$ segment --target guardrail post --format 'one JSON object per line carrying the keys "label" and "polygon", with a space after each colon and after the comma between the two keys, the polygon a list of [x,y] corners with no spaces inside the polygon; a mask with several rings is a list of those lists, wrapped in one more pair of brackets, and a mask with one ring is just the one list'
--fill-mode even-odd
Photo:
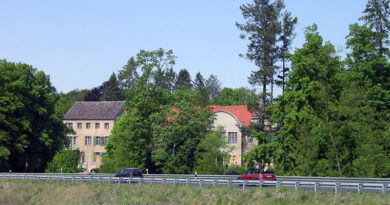
{"label": "guardrail post", "polygon": [[121,179],[119,176],[118,181],[118,186],[119,186]]}
{"label": "guardrail post", "polygon": [[199,185],[201,188],[203,184],[203,180],[201,178],[199,181]]}
{"label": "guardrail post", "polygon": [[382,184],[382,193],[385,194],[387,189],[388,184],[387,186],[387,184]]}
{"label": "guardrail post", "polygon": [[108,179],[109,185],[111,182],[111,177],[109,177]]}
{"label": "guardrail post", "polygon": [[228,187],[232,186],[231,185],[231,180],[228,180]]}
{"label": "guardrail post", "polygon": [[74,181],[75,177],[73,175],[72,178],[72,184]]}
{"label": "guardrail post", "polygon": [[216,185],[216,180],[214,178],[213,183],[213,187],[217,186]]}
{"label": "guardrail post", "polygon": [[280,181],[277,181],[276,185],[276,189],[280,187]]}
{"label": "guardrail post", "polygon": [[358,188],[357,186],[358,190],[358,193],[361,193],[362,185],[363,184],[358,184]]}
{"label": "guardrail post", "polygon": [[166,178],[162,179],[162,184],[165,184],[166,179],[164,179]]}
{"label": "guardrail post", "polygon": [[186,185],[190,184],[189,183],[189,179],[186,179]]}
{"label": "guardrail post", "polygon": [[295,182],[295,186],[294,184],[295,190],[298,190],[299,186],[299,182]]}
{"label": "guardrail post", "polygon": [[83,183],[83,176],[81,176],[81,183]]}
{"label": "guardrail post", "polygon": [[174,179],[174,186],[176,186],[177,180],[178,179]]}
{"label": "guardrail post", "polygon": [[338,192],[340,186],[340,183],[336,183],[335,186],[335,193],[339,193]]}
{"label": "guardrail post", "polygon": [[244,190],[246,187],[247,181],[243,181],[243,186],[242,186]]}
{"label": "guardrail post", "polygon": [[317,192],[318,191],[318,187],[319,183],[317,182],[315,182],[314,185],[314,192]]}
{"label": "guardrail post", "polygon": [[264,183],[264,181],[262,179],[260,182],[260,187],[263,187]]}

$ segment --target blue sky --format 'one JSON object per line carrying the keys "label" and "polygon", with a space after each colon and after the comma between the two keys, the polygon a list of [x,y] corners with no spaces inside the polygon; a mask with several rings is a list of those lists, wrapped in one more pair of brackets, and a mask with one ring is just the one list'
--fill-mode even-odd
{"label": "blue sky", "polygon": [[[250,73],[256,69],[253,63],[241,58],[238,54],[245,53],[247,42],[239,38],[240,33],[235,25],[236,21],[243,22],[239,6],[252,1],[237,0],[189,1],[178,0],[112,1],[93,0],[79,1],[55,1],[1,0],[0,5],[0,59],[5,59],[9,61],[27,63],[49,75],[52,83],[59,92],[67,92],[74,89],[92,88],[99,85],[104,81],[108,79],[111,73],[120,70],[130,57],[136,55],[140,49],[153,50],[160,48],[167,50],[172,49],[177,58],[176,73],[182,68],[188,69],[193,78],[198,71],[206,78],[211,74],[215,74],[221,82],[223,87],[251,87],[247,80]],[[334,44],[341,56],[345,50],[345,37],[348,33],[348,25],[357,22],[365,7],[366,0],[285,0],[287,10],[291,11],[293,15],[298,17],[298,24],[296,30],[296,38],[293,44],[294,49],[301,47],[304,40],[303,32],[305,27],[314,23],[318,24],[320,34],[327,40]]]}

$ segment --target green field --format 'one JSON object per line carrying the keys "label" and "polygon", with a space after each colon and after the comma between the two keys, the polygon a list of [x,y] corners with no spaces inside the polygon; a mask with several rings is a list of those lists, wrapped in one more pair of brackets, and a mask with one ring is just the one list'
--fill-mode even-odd
{"label": "green field", "polygon": [[185,186],[159,185],[141,185],[139,184],[133,185],[101,184],[95,183],[70,183],[47,181],[46,182],[36,181],[0,180],[0,204],[103,204],[219,204],[223,205],[228,204],[390,204],[390,194],[382,194],[366,193],[362,194],[348,193],[317,192],[319,193],[289,190],[284,188],[276,190],[256,188],[243,190],[241,189],[225,187],[203,187]]}

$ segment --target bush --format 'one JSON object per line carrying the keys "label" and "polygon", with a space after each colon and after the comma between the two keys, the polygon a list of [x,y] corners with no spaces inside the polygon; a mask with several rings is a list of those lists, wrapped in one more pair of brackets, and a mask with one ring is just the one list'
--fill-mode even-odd
{"label": "bush", "polygon": [[48,167],[45,171],[45,172],[52,173],[60,173],[61,171],[65,173],[75,173],[82,172],[83,170],[80,165],[80,152],[77,150],[61,150],[56,153],[53,159],[48,165]]}
{"label": "bush", "polygon": [[226,169],[224,174],[227,175],[240,175],[244,173],[245,173],[246,169],[247,168],[235,165],[233,165],[231,166]]}

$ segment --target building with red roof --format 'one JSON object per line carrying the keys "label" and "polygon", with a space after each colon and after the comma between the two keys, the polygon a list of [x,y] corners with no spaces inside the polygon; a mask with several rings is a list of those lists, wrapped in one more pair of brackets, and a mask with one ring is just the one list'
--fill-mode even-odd
{"label": "building with red roof", "polygon": [[209,106],[210,110],[215,113],[216,117],[214,123],[214,127],[223,126],[222,134],[226,136],[228,140],[228,144],[234,148],[232,152],[230,153],[229,162],[230,165],[242,165],[242,158],[243,154],[252,148],[256,143],[257,145],[256,139],[252,139],[250,136],[246,136],[241,132],[240,127],[245,127],[250,125],[251,121],[255,119],[254,112],[248,111],[247,105],[238,105],[234,106]]}

